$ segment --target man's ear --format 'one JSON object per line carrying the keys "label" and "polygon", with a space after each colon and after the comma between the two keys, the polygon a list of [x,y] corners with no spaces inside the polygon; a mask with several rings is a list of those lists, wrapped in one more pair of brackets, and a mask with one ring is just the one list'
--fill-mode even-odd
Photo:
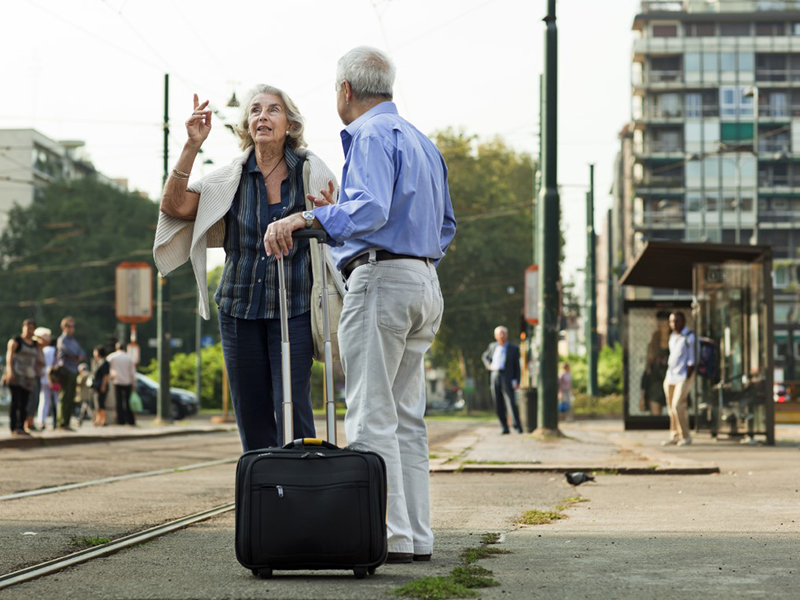
{"label": "man's ear", "polygon": [[344,90],[347,103],[350,103],[353,99],[353,95],[351,86],[349,81],[345,79],[342,83],[343,87],[344,85]]}

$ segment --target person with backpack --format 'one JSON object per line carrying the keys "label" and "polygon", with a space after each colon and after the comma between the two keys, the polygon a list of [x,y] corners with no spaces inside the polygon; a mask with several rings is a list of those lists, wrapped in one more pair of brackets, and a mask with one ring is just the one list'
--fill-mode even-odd
{"label": "person with backpack", "polygon": [[692,440],[689,425],[687,396],[690,390],[695,372],[695,334],[688,328],[684,314],[680,312],[673,312],[669,318],[670,328],[672,332],[669,339],[669,355],[667,372],[664,382],[667,409],[670,417],[670,438],[662,444],[682,446],[691,444]]}

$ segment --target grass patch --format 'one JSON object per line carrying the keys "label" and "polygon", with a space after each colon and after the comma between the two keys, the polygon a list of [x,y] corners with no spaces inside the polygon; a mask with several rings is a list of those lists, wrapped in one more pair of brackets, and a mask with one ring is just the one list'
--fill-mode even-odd
{"label": "grass patch", "polygon": [[491,465],[504,465],[527,464],[540,464],[540,461],[510,461],[488,460],[464,460],[463,464]]}
{"label": "grass patch", "polygon": [[587,394],[578,392],[573,396],[573,410],[575,415],[619,415],[623,414],[623,401],[622,394],[614,393],[603,396],[592,397]]}
{"label": "grass patch", "polygon": [[488,576],[492,575],[492,571],[479,566],[470,564],[466,566],[459,566],[453,569],[451,576],[455,583],[471,589],[476,588],[482,588],[500,586],[499,582]]}
{"label": "grass patch", "polygon": [[500,534],[493,532],[486,532],[481,537],[481,544],[486,545],[497,544],[500,539]]}
{"label": "grass patch", "polygon": [[586,498],[580,496],[576,496],[567,498],[561,501],[561,503],[555,505],[556,511],[562,511],[575,505],[579,503],[589,502],[590,500]]}
{"label": "grass patch", "polygon": [[524,512],[517,521],[518,524],[531,525],[539,525],[553,523],[551,522],[565,518],[567,516],[559,512],[551,511],[545,511],[536,509],[532,509]]}
{"label": "grass patch", "polygon": [[472,590],[467,587],[456,582],[453,577],[426,577],[412,581],[389,592],[391,594],[399,597],[412,598],[418,598],[424,600],[441,600],[461,598],[476,598],[481,595],[477,592]]}
{"label": "grass patch", "polygon": [[111,539],[106,537],[72,537],[70,541],[71,545],[81,548],[86,548],[98,546],[111,542]]}
{"label": "grass patch", "polygon": [[490,558],[495,555],[504,554],[510,554],[510,551],[503,549],[485,545],[483,546],[473,547],[463,550],[460,556],[463,561],[467,563],[473,563],[481,559]]}

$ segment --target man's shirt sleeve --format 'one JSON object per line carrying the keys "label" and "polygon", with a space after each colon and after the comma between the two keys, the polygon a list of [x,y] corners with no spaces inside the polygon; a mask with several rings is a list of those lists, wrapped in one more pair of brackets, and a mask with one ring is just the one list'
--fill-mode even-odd
{"label": "man's shirt sleeve", "polygon": [[387,150],[381,140],[373,136],[366,136],[358,141],[354,140],[347,167],[346,179],[340,191],[340,203],[315,209],[314,214],[330,237],[339,245],[351,238],[359,238],[380,228],[387,222],[393,196],[394,180],[394,163],[391,152]]}
{"label": "man's shirt sleeve", "polygon": [[[443,188],[445,205],[444,208],[444,217],[441,232],[440,241],[442,253],[445,254],[456,232],[456,222],[449,190],[448,179],[448,169],[442,160],[445,174]],[[437,266],[441,259],[436,261]]]}

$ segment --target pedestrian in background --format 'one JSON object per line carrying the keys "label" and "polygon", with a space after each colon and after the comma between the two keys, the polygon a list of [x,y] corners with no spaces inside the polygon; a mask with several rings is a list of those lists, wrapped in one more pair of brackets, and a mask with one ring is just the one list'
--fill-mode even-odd
{"label": "pedestrian in background", "polygon": [[33,319],[27,319],[23,321],[21,334],[8,341],[5,371],[3,376],[4,382],[9,388],[11,395],[11,401],[9,409],[9,425],[13,436],[30,436],[24,427],[27,417],[27,407],[30,394],[34,389],[44,361],[37,343],[34,339],[34,333],[36,325]]}
{"label": "pedestrian in background", "polygon": [[559,378],[559,412],[563,413],[567,421],[574,421],[572,384],[572,377],[569,363],[564,363],[562,372]]}
{"label": "pedestrian in background", "polygon": [[33,334],[45,345],[42,350],[44,363],[40,380],[40,395],[37,419],[38,427],[43,430],[52,411],[53,429],[57,428],[57,415],[58,399],[61,388],[55,376],[57,350],[50,329],[43,327],[38,327]]}
{"label": "pedestrian in background", "polygon": [[490,343],[481,358],[484,365],[490,372],[490,386],[497,416],[501,425],[501,434],[510,434],[507,412],[507,404],[511,410],[513,418],[513,427],[522,434],[522,427],[515,393],[518,388],[521,375],[519,347],[509,342],[508,337],[508,329],[504,326],[497,326],[494,331],[495,342]]}
{"label": "pedestrian in background", "polygon": [[115,352],[108,355],[107,360],[110,366],[110,379],[114,385],[114,389],[116,401],[117,421],[118,425],[136,425],[135,416],[129,405],[131,393],[136,381],[136,369],[134,360],[126,351],[127,345],[118,341]]}
{"label": "pedestrian in background", "polygon": [[333,241],[332,254],[349,285],[339,324],[339,345],[345,378],[347,410],[345,420],[348,443],[353,447],[373,451],[385,458],[388,478],[388,563],[430,560],[433,544],[430,516],[428,440],[424,419],[425,405],[423,356],[431,345],[442,320],[443,304],[436,267],[452,240],[456,226],[449,193],[446,164],[436,146],[398,113],[392,99],[395,68],[388,56],[380,50],[359,46],[346,54],[338,61],[336,83],[338,113],[346,127],[341,133],[345,158],[339,203],[334,205],[331,191],[321,190],[322,198],[311,197],[317,206],[310,215],[293,215],[269,225],[264,241],[268,254],[288,254],[293,246],[291,231],[309,227],[324,229]]}
{"label": "pedestrian in background", "polygon": [[95,394],[95,416],[94,425],[100,427],[104,426],[107,424],[105,407],[110,377],[110,366],[106,358],[107,353],[103,346],[96,346],[93,351],[93,361],[92,384]]}
{"label": "pedestrian in background", "polygon": [[78,422],[80,426],[85,419],[89,419],[94,420],[95,413],[93,404],[93,391],[91,386],[92,378],[89,367],[85,362],[78,365],[78,375],[76,383],[77,388],[76,397],[80,403],[80,408]]}
{"label": "pedestrian in background", "polygon": [[[321,159],[306,148],[303,118],[293,100],[284,91],[266,84],[254,87],[243,104],[238,132],[242,153],[232,163],[191,184],[187,183],[195,158],[211,129],[211,110],[194,95],[194,111],[186,122],[187,142],[164,188],[154,250],[156,265],[165,275],[191,257],[199,289],[206,289],[205,248],[224,246],[226,259],[216,295],[223,352],[243,451],[283,444],[282,417],[281,329],[279,316],[277,259],[267,255],[262,241],[268,224],[288,215],[300,216],[307,209],[306,194],[324,187],[336,196],[335,176]],[[286,271],[288,324],[291,343],[291,384],[293,403],[294,431],[297,437],[316,437],[310,394],[310,383],[314,345],[312,334],[311,270],[313,262],[308,241],[299,242],[285,258],[282,267]],[[207,298],[202,294],[200,314],[208,319]]]}
{"label": "pedestrian in background", "polygon": [[78,365],[87,358],[84,352],[75,338],[76,323],[73,317],[67,316],[62,319],[61,324],[62,333],[57,342],[57,356],[56,361],[58,368],[58,377],[61,388],[57,412],[59,428],[65,431],[75,431],[71,426],[71,419],[74,413],[77,385]]}
{"label": "pedestrian in background", "polygon": [[687,398],[693,381],[695,362],[695,334],[688,328],[684,314],[680,312],[673,312],[669,318],[669,324],[672,332],[669,339],[669,354],[667,374],[664,383],[664,391],[670,419],[670,438],[662,444],[683,446],[691,444],[692,440],[689,426]]}

